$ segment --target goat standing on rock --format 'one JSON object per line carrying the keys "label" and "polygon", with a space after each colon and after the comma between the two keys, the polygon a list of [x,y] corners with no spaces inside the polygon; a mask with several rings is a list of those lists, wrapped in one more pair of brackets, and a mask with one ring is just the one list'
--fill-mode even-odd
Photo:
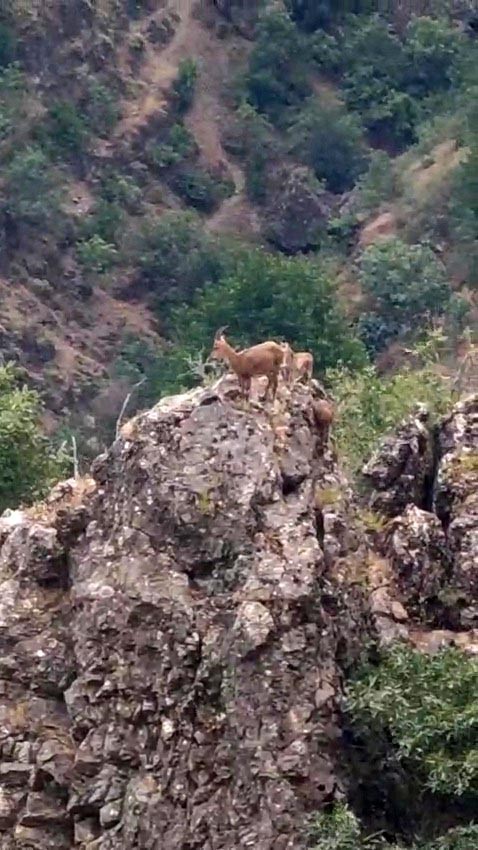
{"label": "goat standing on rock", "polygon": [[245,399],[249,399],[252,377],[267,376],[268,382],[266,393],[266,398],[270,389],[274,400],[277,392],[278,379],[284,356],[283,348],[273,341],[267,341],[237,352],[227,341],[224,335],[225,326],[216,332],[211,357],[227,361],[238,378],[242,394]]}
{"label": "goat standing on rock", "polygon": [[282,343],[283,357],[283,363],[282,367],[284,379],[288,385],[292,379],[297,380],[306,377],[309,382],[312,377],[313,371],[313,355],[308,352],[294,352],[288,343]]}

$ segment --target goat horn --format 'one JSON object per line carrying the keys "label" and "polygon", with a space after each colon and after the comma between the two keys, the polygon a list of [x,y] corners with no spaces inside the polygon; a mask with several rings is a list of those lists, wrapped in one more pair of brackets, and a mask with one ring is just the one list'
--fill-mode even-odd
{"label": "goat horn", "polygon": [[215,338],[216,339],[222,335],[223,335],[226,330],[227,330],[229,326],[227,325],[222,327],[221,327],[216,331]]}

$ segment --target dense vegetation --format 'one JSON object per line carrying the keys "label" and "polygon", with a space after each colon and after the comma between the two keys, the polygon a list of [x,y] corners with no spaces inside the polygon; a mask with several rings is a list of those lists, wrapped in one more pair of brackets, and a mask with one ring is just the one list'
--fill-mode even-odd
{"label": "dense vegetation", "polygon": [[[91,10],[93,41],[73,86],[68,81],[63,91],[54,76],[61,73],[61,53],[42,78],[33,73],[28,37],[48,39],[53,33],[26,16],[21,3],[13,2],[0,21],[0,161],[4,180],[0,192],[2,269],[28,281],[34,274],[24,258],[27,246],[44,278],[54,277],[68,287],[68,280],[81,280],[84,293],[96,285],[113,291],[125,280],[156,316],[164,346],[127,335],[117,351],[109,381],[135,382],[146,376],[136,403],[146,403],[202,379],[207,371],[204,362],[218,324],[229,324],[232,342],[244,346],[264,336],[285,337],[293,344],[314,351],[318,373],[346,404],[339,440],[355,469],[375,440],[394,419],[384,411],[406,412],[413,395],[433,400],[439,410],[447,388],[422,367],[383,380],[375,370],[374,359],[398,340],[413,349],[436,321],[444,324],[450,351],[466,326],[473,323],[478,269],[477,161],[477,46],[466,27],[458,26],[452,2],[423,3],[415,16],[413,4],[376,14],[372,2],[317,3],[308,0],[287,0],[283,11],[261,7],[248,59],[235,67],[224,88],[223,146],[243,169],[246,197],[263,217],[263,234],[266,240],[277,229],[268,225],[275,204],[289,190],[276,182],[276,175],[302,168],[297,191],[304,192],[305,226],[313,235],[308,256],[286,259],[276,252],[282,245],[275,234],[273,253],[207,233],[202,224],[234,190],[228,175],[207,165],[187,121],[200,77],[206,72],[193,56],[184,56],[177,69],[164,115],[146,128],[141,145],[121,143],[121,155],[103,158],[96,153],[103,140],[113,142],[122,115],[123,80],[115,66],[115,51],[129,52],[133,67],[139,68],[144,50],[144,38],[128,35],[130,23],[148,15],[147,4],[106,4],[101,14]],[[394,223],[389,241],[363,246],[359,238],[363,223],[385,208],[393,211]],[[422,172],[438,168],[437,148],[443,142],[454,142],[457,155],[436,180],[420,184]],[[74,214],[68,204],[73,185],[80,179],[92,198],[85,212]],[[362,290],[359,303],[350,304],[338,283],[344,271]],[[358,402],[363,424],[353,432],[347,414],[346,396]],[[65,256],[76,270],[65,281],[60,268]],[[100,43],[110,58],[99,64],[96,51]],[[321,219],[306,199],[320,198]]]}
{"label": "dense vegetation", "polygon": [[20,383],[19,376],[12,365],[0,367],[0,511],[20,503],[30,503],[35,499],[41,497],[54,482],[68,470],[68,458],[63,449],[58,450],[49,444],[41,433],[40,418],[42,409],[39,397],[36,393]]}

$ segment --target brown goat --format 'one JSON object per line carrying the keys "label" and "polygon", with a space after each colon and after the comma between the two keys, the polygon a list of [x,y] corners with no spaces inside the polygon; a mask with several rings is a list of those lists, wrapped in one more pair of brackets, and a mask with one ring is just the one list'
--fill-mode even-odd
{"label": "brown goat", "polygon": [[313,355],[308,352],[304,352],[294,353],[291,347],[288,343],[282,343],[283,356],[282,372],[285,383],[290,384],[292,379],[297,380],[306,376],[308,381],[312,378],[313,368]]}
{"label": "brown goat", "polygon": [[301,379],[302,377],[306,377],[308,381],[312,378],[314,361],[313,360],[313,355],[308,352],[299,352],[294,355],[294,371],[296,379]]}
{"label": "brown goat", "polygon": [[335,412],[333,404],[331,402],[324,399],[316,400],[312,401],[312,410],[314,423],[321,436],[321,443],[322,447],[327,446],[329,441],[330,428],[335,416]]}
{"label": "brown goat", "polygon": [[249,398],[252,377],[267,376],[268,382],[266,393],[266,398],[270,389],[274,400],[277,390],[278,378],[284,355],[282,347],[274,341],[267,341],[237,352],[227,341],[224,335],[225,328],[221,328],[216,334],[210,357],[226,360],[236,374],[238,378],[242,394],[245,399]]}

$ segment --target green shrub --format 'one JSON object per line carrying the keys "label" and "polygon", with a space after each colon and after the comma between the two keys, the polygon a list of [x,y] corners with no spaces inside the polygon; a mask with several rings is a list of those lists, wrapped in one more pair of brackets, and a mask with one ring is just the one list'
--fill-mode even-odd
{"label": "green shrub", "polygon": [[435,20],[429,17],[412,18],[406,31],[404,49],[408,63],[408,67],[406,83],[408,91],[415,96],[422,96],[430,92],[439,91],[449,87],[452,83],[457,60],[463,45],[464,39],[453,25],[444,19]]}
{"label": "green shrub", "polygon": [[130,248],[131,261],[138,265],[143,283],[161,299],[163,313],[165,296],[168,301],[189,299],[196,288],[202,286],[208,281],[217,281],[226,260],[226,254],[214,240],[206,235],[202,229],[199,221],[193,214],[169,212],[158,218],[147,219],[133,239]]}
{"label": "green shrub", "polygon": [[371,245],[364,251],[360,260],[360,278],[364,292],[371,296],[375,305],[375,312],[390,328],[391,336],[399,332],[404,333],[422,327],[427,316],[440,316],[445,312],[451,296],[451,290],[447,280],[445,268],[428,246],[419,244],[409,246],[397,237],[384,242]]}
{"label": "green shrub", "polygon": [[369,157],[368,170],[362,174],[357,183],[357,191],[358,199],[356,205],[361,212],[370,212],[374,210],[384,202],[393,199],[396,190],[394,170],[393,169],[393,162],[386,152],[382,151],[372,151]]}
{"label": "green shrub", "polygon": [[79,112],[77,106],[71,101],[56,101],[51,107],[48,114],[49,120],[49,136],[54,148],[66,153],[80,153],[85,149],[88,138],[88,130],[86,122],[84,118]]}
{"label": "green shrub", "polygon": [[0,512],[9,507],[13,508],[22,503],[29,503],[44,494],[48,489],[66,470],[64,461],[59,453],[56,454],[40,430],[40,420],[42,409],[38,394],[24,386],[18,386],[18,375],[11,363],[0,368]]}
{"label": "green shrub", "polygon": [[193,101],[198,72],[196,62],[192,59],[185,59],[180,61],[178,75],[173,85],[173,93],[176,106],[179,114],[184,114],[190,107]]}
{"label": "green shrub", "polygon": [[107,170],[101,175],[100,182],[100,192],[103,200],[109,203],[116,203],[123,207],[132,214],[137,214],[141,211],[142,203],[142,190],[131,176],[121,174],[113,170]]}
{"label": "green shrub", "polygon": [[97,80],[93,78],[89,82],[88,91],[84,106],[85,110],[88,127],[95,135],[106,137],[110,134],[119,119],[120,113],[117,96],[113,90]]}
{"label": "green shrub", "polygon": [[246,85],[250,102],[259,112],[266,113],[273,120],[278,120],[284,107],[300,103],[310,92],[310,86],[308,82],[308,55],[305,42],[288,16],[280,12],[271,12],[262,18],[257,28],[257,36],[254,48],[251,52],[246,80]]}
{"label": "green shrub", "polygon": [[360,174],[365,170],[367,161],[367,152],[360,123],[357,119],[346,113],[342,107],[336,105],[318,104],[312,101],[304,110],[299,113],[289,130],[289,135],[292,151],[313,169],[318,179],[324,180],[328,189],[334,192],[343,192],[351,188]]}
{"label": "green shrub", "polygon": [[96,234],[82,242],[77,243],[76,250],[77,256],[80,263],[86,271],[91,273],[102,274],[111,269],[117,260],[118,253],[114,245],[105,241],[100,235]]}
{"label": "green shrub", "polygon": [[[309,829],[310,847],[314,850],[405,850],[405,846],[401,843],[390,844],[382,834],[366,835],[357,817],[351,809],[345,804],[336,804],[331,810],[317,814],[311,821]],[[478,824],[451,829],[445,834],[431,841],[415,843],[408,850],[476,850],[478,837]]]}
{"label": "green shrub", "polygon": [[193,136],[182,123],[176,123],[171,128],[168,134],[166,141],[153,146],[150,153],[151,160],[153,164],[157,169],[162,170],[177,164],[196,151],[196,144]]}
{"label": "green shrub", "polygon": [[82,239],[90,239],[95,236],[100,238],[103,242],[107,242],[113,244],[117,244],[119,236],[124,219],[124,213],[118,202],[100,199],[94,206],[90,214],[81,221],[80,231]]}
{"label": "green shrub", "polygon": [[444,413],[451,402],[451,392],[447,381],[436,374],[427,356],[422,367],[411,369],[406,368],[392,376],[379,376],[372,365],[354,373],[343,369],[329,370],[327,380],[340,412],[335,427],[335,433],[338,451],[352,473],[358,472],[363,463],[377,446],[380,439],[411,413],[417,403],[425,403],[435,415]]}
{"label": "green shrub", "polygon": [[221,201],[233,193],[233,184],[221,180],[215,176],[197,167],[183,168],[171,178],[172,187],[179,196],[196,209],[209,213],[215,210]]}
{"label": "green shrub", "polygon": [[478,704],[476,697],[478,686],[478,659],[467,656],[457,649],[449,649],[430,656],[406,646],[399,645],[385,652],[378,665],[365,665],[348,686],[345,705],[354,727],[362,740],[376,751],[381,742],[384,755],[384,769],[391,768],[395,763],[404,765],[426,789],[445,798],[458,799],[467,796],[478,803],[478,762],[476,744],[478,737]]}
{"label": "green shrub", "polygon": [[60,208],[60,199],[58,179],[45,153],[39,148],[31,146],[16,153],[4,171],[6,200],[9,212],[17,221],[33,225],[45,225],[58,216]]}

